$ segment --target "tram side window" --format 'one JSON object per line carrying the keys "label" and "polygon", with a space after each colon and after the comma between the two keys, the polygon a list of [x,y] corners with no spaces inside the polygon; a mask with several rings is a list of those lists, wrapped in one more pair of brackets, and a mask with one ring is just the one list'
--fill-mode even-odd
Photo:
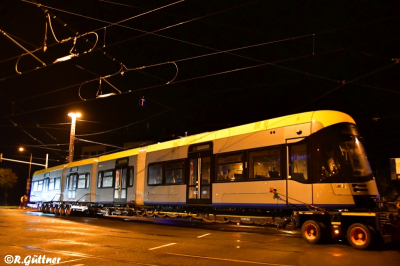
{"label": "tram side window", "polygon": [[55,180],[54,189],[56,190],[60,189],[61,179],[60,177],[53,179]]}
{"label": "tram side window", "polygon": [[37,191],[42,191],[43,189],[43,180],[39,181],[38,182]]}
{"label": "tram side window", "polygon": [[79,174],[78,181],[78,187],[76,188],[89,188],[89,174],[87,173],[83,174]]}
{"label": "tram side window", "polygon": [[33,191],[38,191],[38,181],[34,181],[36,182],[33,182]]}
{"label": "tram side window", "polygon": [[43,191],[46,191],[44,192],[48,191],[49,185],[49,180],[47,177],[45,180],[44,178],[43,187]]}
{"label": "tram side window", "polygon": [[301,182],[307,182],[308,178],[307,167],[307,145],[305,144],[296,144],[290,146],[289,153],[290,166],[289,167],[289,177],[293,180]]}
{"label": "tram side window", "polygon": [[281,160],[280,153],[280,148],[272,148],[268,149],[254,151],[249,152],[249,180],[262,179],[281,179],[281,169],[280,164]]}
{"label": "tram side window", "polygon": [[69,187],[68,187],[70,191],[75,191],[77,186],[77,174],[70,174],[69,177]]}
{"label": "tram side window", "polygon": [[150,164],[149,166],[148,181],[148,185],[155,185],[162,184],[163,176],[163,167],[164,163],[157,163],[153,164]]}
{"label": "tram side window", "polygon": [[51,178],[49,181],[49,183],[48,187],[49,191],[54,190],[55,180],[55,178]]}
{"label": "tram side window", "polygon": [[134,183],[134,168],[135,167],[131,166],[129,168],[129,187],[132,187]]}
{"label": "tram side window", "polygon": [[113,170],[108,170],[110,171],[104,171],[103,173],[102,182],[102,186],[103,188],[108,187],[113,187],[113,182],[114,174]]}
{"label": "tram side window", "polygon": [[182,184],[184,181],[184,162],[185,161],[182,160],[178,161],[166,162],[166,184]]}
{"label": "tram side window", "polygon": [[224,182],[239,181],[243,180],[243,154],[241,153],[235,153],[237,154],[218,155],[217,160],[217,166],[218,172],[217,177],[217,181]]}

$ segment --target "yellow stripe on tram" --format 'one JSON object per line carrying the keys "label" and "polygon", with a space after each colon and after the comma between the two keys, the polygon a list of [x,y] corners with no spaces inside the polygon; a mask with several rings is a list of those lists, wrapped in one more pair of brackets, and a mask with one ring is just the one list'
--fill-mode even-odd
{"label": "yellow stripe on tram", "polygon": [[362,213],[346,212],[342,212],[342,215],[345,216],[376,216],[376,214],[374,213]]}

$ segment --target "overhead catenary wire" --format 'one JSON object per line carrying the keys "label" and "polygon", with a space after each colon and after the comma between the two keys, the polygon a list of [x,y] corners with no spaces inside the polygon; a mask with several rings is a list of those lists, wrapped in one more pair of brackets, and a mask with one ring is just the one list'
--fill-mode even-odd
{"label": "overhead catenary wire", "polygon": [[[176,111],[176,110],[159,102],[152,99],[148,97],[147,96],[147,100],[154,102],[159,105],[172,110],[175,111]],[[100,77],[99,75],[82,67],[82,66],[77,65],[75,66],[82,70],[87,72],[95,76]],[[79,95],[82,100],[82,97],[80,96],[80,92],[79,90]],[[183,116],[187,117],[189,116],[185,115]],[[177,72],[175,76],[176,78],[177,74]],[[120,93],[122,92],[120,91],[119,91]],[[167,82],[166,84],[168,84]],[[138,93],[137,95],[139,95]]]}
{"label": "overhead catenary wire", "polygon": [[[170,110],[166,110],[152,116],[126,125],[109,130],[95,133],[87,134],[75,135],[78,136],[90,136],[108,133],[114,131],[131,126],[132,125],[148,120],[152,118],[160,115],[169,111]],[[352,80],[348,83],[352,83],[357,80],[377,72],[383,70],[388,67],[392,66],[397,63],[397,62],[392,64],[374,71],[355,79]],[[224,74],[250,68],[262,66],[267,64],[266,62],[265,64],[261,64],[244,68],[221,72],[217,73],[218,74]],[[200,78],[208,77],[211,75],[207,75],[203,76],[180,81],[176,82],[183,82]],[[165,84],[161,84],[161,85],[149,87],[151,88],[163,86],[167,85]],[[345,84],[342,84],[334,89],[334,90],[344,85]],[[216,74],[212,74],[212,76],[216,75]],[[320,98],[326,95],[326,94],[320,97]],[[333,90],[329,92],[327,93],[329,93],[333,91]],[[128,93],[131,92],[130,90]]]}
{"label": "overhead catenary wire", "polygon": [[[72,51],[74,49],[75,43],[77,39],[78,38],[82,37],[88,34],[95,34],[96,36],[96,42],[92,48],[88,51],[87,51],[82,54],[85,54],[92,51],[97,43],[98,37],[97,33],[94,32],[98,30],[100,30],[98,29],[82,34],[75,37],[70,37],[66,39],[59,41],[58,40],[55,35],[53,30],[51,26],[51,28],[54,37],[57,42],[57,43],[61,43],[66,42],[70,40],[74,40],[74,44],[70,51],[70,54],[74,56],[79,56],[77,53],[73,54]],[[120,21],[112,23],[113,22],[108,22],[96,19],[94,19],[111,25],[105,26],[107,27],[114,26],[132,19],[142,16],[161,9],[184,1],[185,0],[181,0],[176,2],[142,13],[134,16]],[[23,0],[21,0],[21,1],[33,4],[38,6],[39,7],[45,7],[53,9],[64,12],[71,13],[75,15],[86,17],[87,16],[85,16],[62,10],[46,6],[38,3],[34,3],[29,1]],[[47,67],[45,66],[47,65],[42,62],[44,66],[40,68]],[[48,13],[49,22],[51,23],[50,20],[50,16]],[[6,79],[5,78],[1,79],[0,78],[0,82]],[[17,71],[18,75],[23,73]],[[10,76],[9,78],[16,77],[14,76]],[[25,49],[28,53],[29,53],[29,51]],[[120,65],[124,65],[121,62]],[[35,57],[32,53],[31,55]],[[37,60],[41,62],[38,58]],[[106,27],[104,27],[100,28],[101,29]],[[115,61],[115,58],[112,60]],[[38,69],[37,67],[35,70]],[[26,71],[29,72],[31,71]]]}
{"label": "overhead catenary wire", "polygon": [[121,129],[143,122],[163,114],[171,110],[165,110],[163,111],[162,111],[149,117],[136,121],[127,125],[126,125],[109,130],[104,131],[95,133],[88,134],[84,134],[76,135],[77,137],[90,136],[103,134],[107,133]]}
{"label": "overhead catenary wire", "polygon": [[[19,127],[22,131],[32,139],[37,142],[43,145],[46,145],[43,142],[33,136],[28,132],[24,129],[20,127]],[[12,120],[1,111],[0,112],[0,113],[8,119],[13,125],[13,126],[17,127],[18,125]],[[54,153],[59,156],[64,157],[58,153],[55,150]],[[55,138],[45,131],[46,133],[54,139],[55,139]]]}
{"label": "overhead catenary wire", "polygon": [[124,4],[118,3],[110,1],[104,0],[99,0],[97,1],[109,3],[122,6],[136,8],[140,8],[135,6]]}
{"label": "overhead catenary wire", "polygon": [[[322,32],[320,33],[325,33],[337,30],[335,29],[333,30],[331,30]],[[161,29],[159,30],[161,30],[172,27],[173,26],[168,26],[168,27]],[[367,23],[362,23],[364,24],[358,24],[354,26],[356,26],[363,25]],[[161,35],[156,35],[159,36],[169,38],[169,37]],[[176,24],[174,25],[179,25],[187,22],[185,22]],[[92,18],[85,16],[85,17],[96,20],[98,19]],[[171,38],[175,40],[181,41],[182,40]],[[223,12],[221,11],[215,12],[218,13]],[[238,6],[234,7],[232,8],[237,8]],[[197,18],[193,20],[196,20],[200,18]],[[340,29],[344,28],[348,28],[346,27],[343,27]],[[140,36],[136,36],[139,37],[144,36],[142,35]],[[291,69],[289,68],[285,68],[289,70]],[[208,16],[213,14],[208,14],[210,15],[205,15]],[[348,26],[351,27],[355,27],[353,26]],[[312,35],[315,36],[315,34]],[[244,3],[247,4],[249,3]],[[80,14],[75,14],[78,15]],[[110,23],[112,22],[107,22]],[[299,72],[301,71],[296,71]],[[251,1],[250,3],[252,3]],[[231,7],[230,9],[232,9]],[[222,10],[224,11],[226,10]],[[67,12],[66,10],[65,12]],[[205,17],[204,15],[203,17]],[[191,21],[193,21],[192,19]],[[120,24],[119,26],[121,26]],[[159,31],[158,29],[157,31]],[[187,41],[186,43],[188,43]],[[193,44],[192,42],[191,44]],[[196,45],[195,43],[194,45]]]}
{"label": "overhead catenary wire", "polygon": [[[308,57],[313,56],[311,53],[307,55],[301,56],[293,58],[285,59],[277,61],[259,64],[242,68],[238,68],[236,69],[219,72],[201,76],[190,78],[184,80],[174,81],[171,85],[208,77],[224,74],[230,73],[253,68],[274,64],[300,59]],[[75,104],[80,102],[72,102],[55,106],[32,110],[20,113],[14,114],[14,116],[19,115],[36,112],[46,110],[52,109],[56,108]],[[155,85],[127,91],[120,94],[122,95],[128,93],[147,90],[164,86],[168,84],[158,84],[160,85]],[[335,52],[342,50],[343,49],[336,49],[334,50],[321,52],[316,54],[318,55],[330,53]],[[83,83],[73,85],[67,87],[69,88],[74,87]],[[87,99],[87,101],[95,100],[96,98]],[[342,81],[336,80],[331,80],[333,81],[339,83]],[[89,81],[94,81],[99,79],[93,79]],[[361,86],[362,84],[354,83]],[[66,88],[62,88],[58,90],[66,89]],[[352,81],[347,82],[352,84]],[[392,92],[399,93],[394,91]]]}
{"label": "overhead catenary wire", "polygon": [[333,92],[349,83],[353,83],[358,80],[373,74],[381,71],[397,64],[399,63],[397,62],[390,64],[378,69],[368,73],[356,78],[351,80],[348,82],[347,83],[344,79],[342,82],[342,84],[334,88],[320,96],[302,106],[296,109],[296,111],[297,111],[320,99]]}
{"label": "overhead catenary wire", "polygon": [[[292,68],[285,67],[280,65],[275,65],[278,67],[290,70],[308,75],[333,81],[336,81],[331,79],[321,76],[298,70],[296,70]],[[84,84],[82,83],[78,83],[80,84],[71,85],[71,86],[48,92],[35,96],[16,101],[16,102],[25,100],[30,99],[55,92],[62,90],[80,85]],[[324,54],[332,52],[339,51],[351,48],[352,46],[351,47],[343,48],[336,49],[324,52],[318,53],[316,54],[319,55]],[[200,57],[198,56],[194,56],[196,57],[185,58],[187,59],[180,59],[174,61],[178,62],[196,58]],[[207,54],[203,56],[202,57],[210,55],[222,53],[222,51],[218,51],[218,52]],[[172,62],[163,62],[165,63],[161,63],[152,65],[152,66],[156,66],[166,64]],[[1,81],[10,78],[14,77],[16,75],[1,79],[0,80]],[[98,79],[94,79],[83,82],[85,83],[97,80]],[[302,36],[298,36],[296,37],[288,38],[290,39],[299,38]],[[278,62],[270,62],[269,64],[273,65],[273,64]],[[390,91],[392,90],[385,89],[381,89],[386,91]],[[234,48],[234,50],[238,50],[242,48],[240,48]],[[139,69],[144,67],[140,67],[136,69]],[[27,71],[23,73],[26,73],[31,71]],[[277,41],[271,41],[274,42],[278,42],[279,40]],[[305,58],[309,56],[307,56],[302,57]],[[374,88],[378,89],[380,88],[376,87]],[[246,46],[242,49],[247,48]],[[263,44],[267,44],[269,43],[265,43]],[[359,85],[363,86],[362,84]],[[309,36],[311,35],[306,35]],[[233,49],[228,49],[231,50]],[[396,91],[391,91],[394,92]]]}
{"label": "overhead catenary wire", "polygon": [[[94,32],[102,29],[106,29],[107,27],[116,26],[127,27],[120,24],[133,19],[140,17],[167,7],[168,7],[182,2],[186,0],[181,0],[150,10],[142,13],[122,20],[117,22],[110,22],[75,13],[64,10],[33,2],[25,0],[20,0],[27,3],[33,4],[39,7],[44,7],[62,12],[63,12],[77,16],[83,17],[88,19],[95,20],[100,22],[109,24],[109,25],[90,31],[90,32],[91,33],[95,33]],[[82,37],[87,34],[89,33],[89,32],[88,32],[82,35],[74,36],[76,37],[70,37],[66,39],[59,41],[58,40],[55,35],[54,31],[51,25],[50,15],[48,13],[48,17],[52,33],[57,43],[61,43],[66,42],[72,39],[76,42],[76,38]],[[64,26],[66,25],[65,23]]]}
{"label": "overhead catenary wire", "polygon": [[[245,5],[243,4],[238,6],[237,6],[227,9],[220,11],[215,12],[210,14],[183,22],[162,28],[152,32],[148,32],[136,29],[135,30],[146,32],[146,34],[134,37],[134,38],[138,38],[144,36],[148,34],[154,34],[158,36],[178,41],[185,43],[194,45],[205,48],[212,49],[217,51],[221,51],[220,50],[212,48],[197,44],[181,40],[158,34],[154,33],[163,30],[190,22],[209,16],[226,11],[232,9],[236,8],[240,6]],[[124,40],[123,41],[112,44],[113,45],[121,43],[133,39],[131,38]],[[6,78],[0,79],[0,81],[2,81],[9,78],[15,77],[16,76],[11,76]],[[334,30],[325,31],[321,33],[326,33],[331,31],[335,31],[337,29],[332,29]],[[97,19],[85,16],[83,16],[91,19],[98,20]],[[23,0],[22,1],[28,2],[30,1]],[[111,22],[104,22],[107,23],[111,24]],[[49,9],[51,7],[45,6]],[[121,26],[126,27],[128,26],[118,25]],[[100,48],[98,49],[94,49],[97,50],[102,49]],[[291,69],[289,68],[285,68],[289,70]],[[251,3],[256,1],[251,1],[253,2],[248,2]],[[133,29],[135,28],[127,27]],[[247,4],[249,3],[244,3]],[[43,5],[38,5],[41,6]],[[62,11],[64,10],[59,10]],[[63,11],[66,12],[68,11]],[[75,14],[78,15],[80,14]],[[296,71],[299,72],[301,71]]]}
{"label": "overhead catenary wire", "polygon": [[38,58],[30,51],[24,47],[16,41],[9,35],[4,31],[0,29],[0,33],[1,33],[17,45],[29,54],[44,66],[46,66],[46,64]]}
{"label": "overhead catenary wire", "polygon": [[68,143],[62,143],[58,144],[52,144],[36,145],[32,145],[24,144],[23,146],[38,147],[44,147],[59,146],[67,146],[70,144]]}
{"label": "overhead catenary wire", "polygon": [[[125,149],[125,148],[109,144],[102,143],[93,141],[91,141],[79,138],[75,138],[75,141],[80,141],[94,144],[106,146],[112,147],[120,149]],[[77,134],[76,136],[78,136]]]}
{"label": "overhead catenary wire", "polygon": [[[313,74],[303,72],[301,71],[295,70],[298,72],[303,73],[309,75],[313,76],[311,75]],[[324,78],[324,77],[314,75],[317,77]],[[282,66],[278,66],[280,67],[285,68],[287,67]],[[288,69],[289,69],[291,68],[286,68]]]}
{"label": "overhead catenary wire", "polygon": [[[143,13],[127,18],[117,22],[110,22],[103,20],[94,18],[76,13],[67,11],[65,10],[52,7],[38,3],[35,3],[30,1],[24,0],[20,0],[20,1],[28,3],[35,5],[39,7],[44,7],[50,9],[55,10],[73,15],[78,16],[85,18],[94,20],[105,23],[109,24],[111,25],[105,27],[108,27],[117,25],[121,26],[119,24],[133,19],[142,16],[159,10],[185,1],[186,0],[181,0],[162,6]],[[103,29],[104,27],[97,29],[93,31],[96,31],[100,29]]]}
{"label": "overhead catenary wire", "polygon": [[[225,51],[216,51],[218,52],[209,53],[202,55],[185,58],[181,59],[177,59],[173,61],[164,62],[150,65],[133,68],[126,68],[127,71],[136,70],[141,70],[147,68],[159,66],[169,64],[173,64],[176,62],[181,62],[194,59],[220,54]],[[284,41],[296,39],[300,38],[311,35],[303,35],[289,38],[267,42],[236,48],[225,50],[228,52],[232,51],[236,51],[244,49],[252,48],[264,45],[276,43]],[[48,92],[18,100],[14,101],[17,102],[28,100],[45,95],[56,92],[66,89],[78,86],[81,86],[89,82],[98,80],[98,78],[94,79],[88,80],[87,81],[80,83],[68,86],[64,88],[58,89],[51,92]],[[107,76],[109,77],[114,76],[122,72],[121,68],[119,71],[113,74]],[[319,77],[310,73],[306,73],[309,75]],[[83,67],[77,66],[79,69]],[[270,62],[271,65],[275,62]],[[332,51],[338,51],[337,49]],[[323,52],[322,55],[327,52]],[[284,66],[278,66],[284,68]],[[169,85],[171,82],[169,80]],[[175,65],[177,68],[176,64]]]}
{"label": "overhead catenary wire", "polygon": [[[399,18],[393,17],[390,17],[386,18],[377,20],[373,20],[366,22],[338,28],[334,29],[327,30],[314,33],[315,35],[328,33],[341,30],[357,27],[362,26],[373,23],[375,23],[387,20],[397,19]],[[21,55],[19,55],[0,61],[0,63],[14,59],[19,57]],[[243,4],[229,9],[229,10],[235,8],[243,6],[241,5],[250,4],[259,1],[259,0],[255,1],[254,1]],[[13,37],[27,43],[26,41],[18,38],[17,36],[11,35]],[[85,16],[89,19],[97,20],[97,19]],[[123,41],[122,42],[131,40],[131,38],[130,38]],[[182,40],[171,38],[177,41],[182,41]],[[167,36],[159,35],[157,36],[164,37],[169,37]],[[120,25],[118,26],[125,27],[126,29],[127,26]],[[29,44],[35,47],[35,48],[37,47],[29,43],[27,44]],[[137,36],[133,38],[141,37],[142,36]],[[75,15],[80,16],[80,13]],[[50,45],[51,46],[55,45],[58,43]],[[114,45],[119,43],[115,43],[111,45]],[[113,23],[111,22],[104,22],[107,23]],[[106,2],[111,2],[109,1],[103,1]],[[134,30],[136,29],[132,28],[130,28]],[[260,32],[264,34],[266,33],[262,32]],[[60,10],[58,11],[62,11],[64,10]],[[228,10],[224,10],[222,11],[226,11]],[[203,17],[198,18],[199,19]],[[37,5],[39,4],[34,4]]]}

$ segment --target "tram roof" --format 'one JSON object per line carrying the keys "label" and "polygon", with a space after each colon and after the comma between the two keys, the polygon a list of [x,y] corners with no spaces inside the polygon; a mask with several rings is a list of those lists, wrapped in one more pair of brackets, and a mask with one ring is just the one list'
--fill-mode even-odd
{"label": "tram roof", "polygon": [[188,145],[210,141],[218,139],[236,136],[266,130],[274,129],[289,126],[310,123],[318,123],[318,129],[313,131],[314,132],[334,124],[345,122],[356,124],[353,118],[346,114],[338,111],[323,110],[321,111],[313,111],[289,115],[281,117],[269,119],[234,127],[211,132],[203,133],[157,144],[150,145],[147,149],[147,152],[151,152],[171,148]]}
{"label": "tram roof", "polygon": [[72,167],[76,166],[80,166],[90,164],[91,164],[98,159],[96,158],[88,158],[90,159],[79,160],[81,161],[76,161],[69,163],[56,166],[45,169],[39,170],[34,172],[34,175],[55,171],[60,169]]}
{"label": "tram roof", "polygon": [[[289,126],[310,123],[318,123],[318,130],[329,126],[334,124],[346,122],[355,124],[354,118],[342,112],[327,110],[322,110],[320,111],[313,111],[289,115],[281,117],[269,119],[225,129],[218,130],[213,132],[208,132],[182,138],[148,146],[147,148],[147,152],[151,152],[188,145],[199,143],[245,134]],[[107,155],[96,158],[88,159],[37,171],[33,174],[35,175],[67,167],[89,164],[97,160],[99,162],[136,155],[140,152],[138,148],[128,150]]]}

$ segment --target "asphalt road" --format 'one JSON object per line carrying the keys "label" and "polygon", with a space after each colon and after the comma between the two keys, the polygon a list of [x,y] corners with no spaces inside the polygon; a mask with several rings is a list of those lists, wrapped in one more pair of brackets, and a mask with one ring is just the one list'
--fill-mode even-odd
{"label": "asphalt road", "polygon": [[[215,224],[186,220],[176,220],[164,218],[135,218],[131,220],[97,217],[58,217],[51,214],[43,214],[33,211],[11,210],[1,209],[0,214],[0,265],[13,265],[18,255],[22,266],[24,261],[33,265],[39,258],[42,266],[47,259],[59,260],[59,264],[80,266],[87,265],[199,265],[322,265],[352,265],[394,265],[398,266],[400,261],[400,252],[397,247],[391,246],[379,247],[375,250],[359,251],[342,242],[322,245],[307,245],[296,231],[286,230],[280,231],[274,228],[225,224]],[[5,260],[12,261],[12,264],[7,264]]]}

